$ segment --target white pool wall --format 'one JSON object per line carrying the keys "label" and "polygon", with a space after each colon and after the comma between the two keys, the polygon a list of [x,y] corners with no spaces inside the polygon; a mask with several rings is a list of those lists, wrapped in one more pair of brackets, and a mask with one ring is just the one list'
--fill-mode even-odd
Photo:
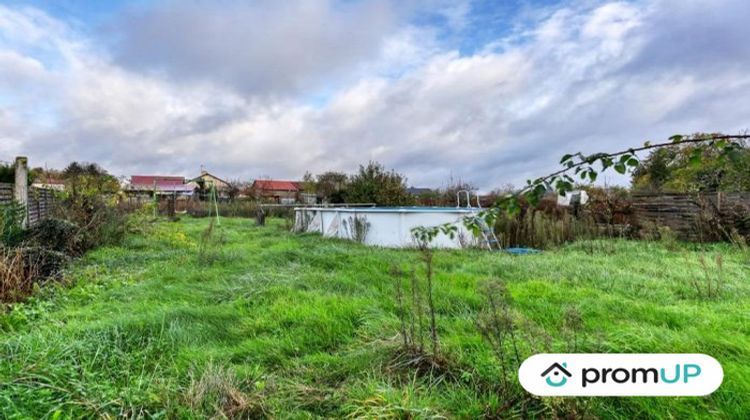
{"label": "white pool wall", "polygon": [[459,248],[468,246],[476,243],[474,236],[464,225],[463,220],[466,216],[477,213],[478,209],[464,208],[445,208],[417,207],[395,208],[306,208],[295,208],[295,232],[320,232],[323,236],[350,239],[355,239],[355,235],[350,226],[355,218],[366,221],[369,225],[363,242],[368,245],[398,248],[417,246],[410,229],[421,226],[436,226],[448,223],[457,226],[457,233],[453,239],[441,233],[432,241],[431,246],[442,248]]}

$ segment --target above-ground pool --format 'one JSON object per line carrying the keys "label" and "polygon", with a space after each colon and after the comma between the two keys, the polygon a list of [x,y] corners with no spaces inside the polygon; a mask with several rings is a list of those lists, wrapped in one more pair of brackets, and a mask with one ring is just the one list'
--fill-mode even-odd
{"label": "above-ground pool", "polygon": [[422,226],[430,227],[448,223],[456,225],[458,230],[453,239],[441,233],[432,242],[432,246],[444,248],[460,248],[476,244],[475,236],[463,225],[464,217],[478,213],[479,209],[463,207],[395,207],[349,208],[301,207],[295,209],[295,232],[320,232],[323,236],[350,239],[369,245],[388,247],[411,247],[417,245],[411,233],[412,228]]}

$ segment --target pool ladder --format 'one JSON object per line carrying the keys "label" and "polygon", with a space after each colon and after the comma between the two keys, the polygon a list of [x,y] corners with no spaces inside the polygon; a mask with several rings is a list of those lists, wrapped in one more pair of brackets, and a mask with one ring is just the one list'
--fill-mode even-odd
{"label": "pool ladder", "polygon": [[[474,214],[473,218],[480,231],[480,237],[483,248],[490,250],[501,249],[500,243],[494,231],[486,222],[483,218],[476,214]],[[466,198],[466,209],[475,209],[471,205],[471,192],[468,190],[460,190],[456,192],[457,198],[457,208],[461,208],[461,194],[464,193]],[[482,209],[478,194],[475,194],[477,209]]]}

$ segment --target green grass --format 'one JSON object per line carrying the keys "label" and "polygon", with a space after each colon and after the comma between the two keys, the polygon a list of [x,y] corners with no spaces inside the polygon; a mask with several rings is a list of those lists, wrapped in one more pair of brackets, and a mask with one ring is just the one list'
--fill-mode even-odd
{"label": "green grass", "polygon": [[[687,244],[670,251],[658,243],[618,241],[574,244],[536,255],[518,257],[479,251],[439,251],[435,256],[437,313],[442,348],[457,378],[451,381],[392,369],[390,364],[398,345],[398,320],[389,268],[394,264],[421,269],[417,251],[375,249],[347,242],[285,232],[279,220],[258,228],[248,219],[223,219],[217,232],[220,242],[199,260],[197,247],[208,219],[185,219],[175,223],[158,223],[150,234],[130,236],[123,246],[98,249],[76,263],[67,276],[72,284],[43,289],[31,300],[0,316],[0,413],[9,418],[34,418],[63,416],[200,417],[223,413],[228,416],[317,417],[417,416],[476,417],[489,414],[512,415],[501,410],[505,402],[483,385],[498,383],[500,368],[473,324],[483,301],[476,287],[491,276],[505,280],[513,298],[516,314],[537,338],[549,336],[550,351],[568,352],[571,339],[562,327],[565,309],[576,306],[584,319],[580,352],[693,352],[710,354],[722,363],[726,375],[722,387],[709,397],[552,399],[538,400],[543,416],[569,406],[579,415],[607,418],[746,418],[750,407],[750,260],[747,254],[720,244],[701,249]],[[704,276],[697,259],[704,252],[711,265],[715,253],[723,254],[726,286],[720,298],[699,299],[689,280]]]}

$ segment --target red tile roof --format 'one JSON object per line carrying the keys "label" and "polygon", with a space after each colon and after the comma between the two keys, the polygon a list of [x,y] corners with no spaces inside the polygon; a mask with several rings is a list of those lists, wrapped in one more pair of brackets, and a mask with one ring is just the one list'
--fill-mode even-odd
{"label": "red tile roof", "polygon": [[173,176],[139,176],[135,175],[131,176],[130,189],[139,190],[154,190],[154,185],[158,191],[193,191],[193,186],[185,184],[185,177]]}
{"label": "red tile roof", "polygon": [[273,180],[255,180],[253,186],[255,188],[262,191],[300,191],[299,183],[293,181]]}

